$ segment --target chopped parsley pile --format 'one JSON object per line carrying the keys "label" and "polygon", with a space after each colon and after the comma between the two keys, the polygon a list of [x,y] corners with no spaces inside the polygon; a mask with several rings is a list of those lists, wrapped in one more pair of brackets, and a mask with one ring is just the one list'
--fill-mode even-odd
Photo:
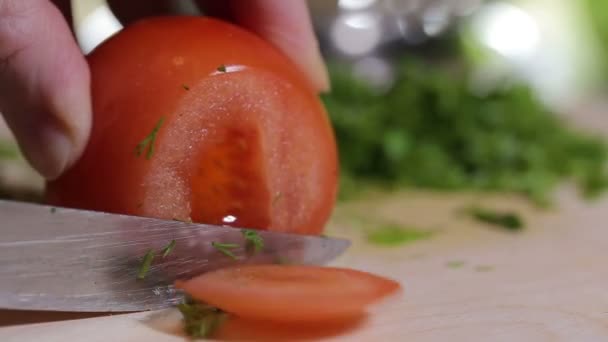
{"label": "chopped parsley pile", "polygon": [[341,169],[341,198],[347,198],[356,194],[363,184],[381,185],[390,188],[412,187],[445,190],[475,190],[522,193],[539,204],[550,204],[551,194],[558,184],[573,179],[587,197],[599,195],[608,185],[608,178],[605,167],[608,156],[606,143],[599,138],[575,130],[539,103],[527,87],[518,85],[497,89],[482,97],[471,94],[464,67],[461,72],[436,66],[429,66],[414,60],[403,60],[395,67],[396,81],[388,91],[379,91],[354,76],[345,64],[331,66],[332,93],[322,97],[334,126],[339,146]]}

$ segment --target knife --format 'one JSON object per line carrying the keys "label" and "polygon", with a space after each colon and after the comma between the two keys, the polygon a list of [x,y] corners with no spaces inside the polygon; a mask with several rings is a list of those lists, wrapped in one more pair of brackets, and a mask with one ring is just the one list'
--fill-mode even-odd
{"label": "knife", "polygon": [[[0,200],[0,309],[88,312],[123,312],[162,309],[183,301],[184,294],[171,286],[176,279],[186,278],[221,267],[249,263],[283,262],[303,264],[325,264],[343,253],[351,243],[343,239],[263,231],[257,231],[265,246],[257,254],[248,247],[242,229],[227,227],[156,219]],[[150,251],[156,255],[142,280],[138,278],[145,257]],[[231,255],[224,254],[211,243],[232,244]],[[163,258],[163,249],[171,243],[174,248]]]}

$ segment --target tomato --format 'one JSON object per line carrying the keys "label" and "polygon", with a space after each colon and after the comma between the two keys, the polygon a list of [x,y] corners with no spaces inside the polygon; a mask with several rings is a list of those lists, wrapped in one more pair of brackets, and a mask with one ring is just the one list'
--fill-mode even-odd
{"label": "tomato", "polygon": [[[253,34],[231,24],[210,18],[184,16],[150,18],[129,26],[103,43],[87,57],[91,70],[94,119],[91,138],[81,159],[59,179],[47,184],[47,201],[53,205],[168,219],[189,219],[199,222],[308,234],[320,234],[333,208],[337,186],[338,168],[335,138],[324,107],[306,79],[291,61],[271,45]],[[140,156],[134,150],[141,143]]]}
{"label": "tomato", "polygon": [[368,273],[344,268],[298,265],[263,265],[259,264],[224,268],[206,273],[189,280],[176,282],[176,287],[182,289],[195,299],[213,306],[240,317],[259,320],[293,322],[335,321],[361,316],[369,306],[390,295],[397,293],[401,286],[395,281]]}
{"label": "tomato", "polygon": [[366,321],[367,316],[363,315],[342,320],[328,321],[321,322],[317,321],[305,322],[285,322],[265,321],[246,319],[240,317],[230,316],[218,326],[216,330],[209,336],[218,341],[316,341],[341,336],[361,327]]}

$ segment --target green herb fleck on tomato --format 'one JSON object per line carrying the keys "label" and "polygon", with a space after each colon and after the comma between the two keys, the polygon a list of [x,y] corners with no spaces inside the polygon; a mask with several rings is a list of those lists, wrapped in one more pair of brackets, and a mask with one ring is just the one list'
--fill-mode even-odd
{"label": "green herb fleck on tomato", "polygon": [[162,125],[164,121],[164,117],[161,117],[155,126],[149,134],[139,143],[136,145],[135,152],[138,158],[147,148],[146,159],[150,159],[154,153],[154,146],[157,134]]}

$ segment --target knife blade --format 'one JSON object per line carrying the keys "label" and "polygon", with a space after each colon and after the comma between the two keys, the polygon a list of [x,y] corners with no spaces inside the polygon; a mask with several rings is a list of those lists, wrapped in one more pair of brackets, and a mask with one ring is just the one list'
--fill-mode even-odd
{"label": "knife blade", "polygon": [[[264,248],[258,253],[252,253],[243,235],[243,230],[238,228],[155,219],[0,200],[0,308],[7,309],[85,312],[120,312],[150,310],[165,308],[181,302],[184,295],[172,287],[173,280],[189,277],[224,266],[246,263],[273,262],[277,261],[304,264],[325,264],[341,254],[350,246],[349,241],[341,239],[263,231],[257,231],[264,243]],[[144,257],[150,250],[156,254],[144,279],[138,279]],[[237,245],[229,250],[237,261],[212,246],[212,242]],[[162,256],[163,248],[174,241],[174,248],[166,257]]]}

